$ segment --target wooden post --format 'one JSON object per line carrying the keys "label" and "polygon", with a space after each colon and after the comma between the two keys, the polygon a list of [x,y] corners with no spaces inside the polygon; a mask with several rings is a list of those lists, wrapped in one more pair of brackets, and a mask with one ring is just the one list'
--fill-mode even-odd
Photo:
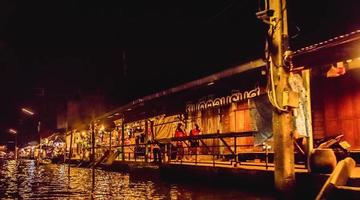
{"label": "wooden post", "polygon": [[125,137],[124,139],[125,135],[125,128],[124,119],[123,117],[121,128],[122,129],[121,132],[121,147],[122,157],[122,161],[125,161],[125,154],[124,149]]}
{"label": "wooden post", "polygon": [[67,145],[67,139],[66,138],[67,138],[66,134],[68,133],[68,124],[66,120],[65,136],[65,150],[63,157],[63,160],[65,164],[66,162],[66,153],[68,143]]}
{"label": "wooden post", "polygon": [[154,131],[154,121],[150,121],[150,127],[152,140],[155,141],[156,139],[156,135]]}
{"label": "wooden post", "polygon": [[171,147],[172,146],[171,143],[170,141],[170,143],[166,145],[167,151],[165,152],[169,152],[167,156],[168,156],[168,162],[171,163],[171,156],[172,152]]}
{"label": "wooden post", "polygon": [[91,123],[91,134],[92,132],[91,139],[91,162],[94,162],[95,160],[95,124],[93,120]]}
{"label": "wooden post", "polygon": [[215,143],[215,138],[213,138],[212,141],[212,147],[213,161],[213,167],[215,167],[215,153],[214,149]]}
{"label": "wooden post", "polygon": [[288,47],[287,44],[288,36],[287,23],[286,0],[269,0],[270,9],[274,10],[274,16],[270,18],[270,28],[269,32],[271,40],[269,45],[270,47],[270,75],[272,79],[272,102],[275,107],[273,114],[274,153],[275,151],[274,160],[275,170],[274,174],[275,182],[275,188],[283,194],[289,194],[293,191],[295,183],[294,156],[294,146],[292,134],[292,125],[293,117],[290,111],[285,106],[287,102],[286,95],[288,91],[290,91],[288,83],[289,72],[285,69],[284,60],[284,54]]}
{"label": "wooden post", "polygon": [[304,82],[304,86],[306,90],[306,96],[307,98],[305,108],[306,106],[307,112],[305,112],[306,118],[306,126],[307,126],[309,131],[308,133],[308,137],[306,137],[306,149],[305,149],[307,157],[307,167],[308,171],[310,171],[309,162],[310,155],[313,149],[313,137],[312,124],[311,105],[311,97],[310,78],[310,69],[308,69],[302,71],[302,75]]}
{"label": "wooden post", "polygon": [[148,162],[148,152],[149,154],[148,146],[149,148],[148,141],[148,120],[145,120],[145,162]]}
{"label": "wooden post", "polygon": [[269,150],[267,143],[266,145],[265,143],[265,149],[266,147],[265,152],[265,158],[266,170],[268,170],[268,164],[269,158],[268,160],[269,153],[268,149]]}
{"label": "wooden post", "polygon": [[37,130],[39,137],[39,153],[38,158],[41,159],[42,159],[42,150],[41,135],[41,131],[40,133],[41,126],[41,122],[39,119],[37,126]]}
{"label": "wooden post", "polygon": [[18,133],[15,133],[15,158],[17,161],[18,157],[18,143],[17,145],[18,141]]}
{"label": "wooden post", "polygon": [[69,159],[68,163],[69,161],[68,166],[68,174],[70,174],[70,167],[72,155],[72,150],[73,136],[73,131],[71,131],[70,134],[70,139],[69,154]]}
{"label": "wooden post", "polygon": [[109,137],[110,141],[109,147],[110,153],[111,155],[112,145],[112,131],[110,131],[110,136],[109,134],[110,139]]}
{"label": "wooden post", "polygon": [[235,161],[234,167],[237,167],[238,160],[237,151],[237,137],[234,137],[234,163]]}

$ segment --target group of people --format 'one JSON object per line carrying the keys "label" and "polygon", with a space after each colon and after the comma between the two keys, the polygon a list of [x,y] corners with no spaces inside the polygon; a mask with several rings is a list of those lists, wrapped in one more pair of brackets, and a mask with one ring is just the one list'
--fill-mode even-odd
{"label": "group of people", "polygon": [[[171,158],[173,154],[176,157],[172,159],[174,159],[181,160],[184,156],[184,141],[176,141],[175,144],[170,146],[172,150],[172,155],[170,155]],[[155,140],[152,144],[153,156],[154,160],[153,162],[157,163],[161,163],[162,161],[162,157],[163,145],[159,143],[159,142]],[[189,140],[190,144],[189,153],[190,154],[194,155],[198,153],[199,141],[197,140]],[[183,125],[180,123],[178,123],[177,127],[173,136],[176,138],[180,138],[188,135],[185,132],[182,128]],[[193,129],[190,131],[189,136],[196,136],[201,134],[198,124],[195,124]]]}
{"label": "group of people", "polygon": [[[184,150],[183,141],[176,141],[176,145],[177,159],[180,160],[184,157]],[[197,140],[190,140],[190,146],[189,153],[192,154],[196,154],[198,153],[199,141]],[[186,136],[187,136],[185,132],[182,128],[182,124],[180,123],[179,122],[175,131],[174,137],[176,138],[180,138]],[[195,124],[193,129],[190,131],[189,136],[196,136],[201,134],[198,124]]]}

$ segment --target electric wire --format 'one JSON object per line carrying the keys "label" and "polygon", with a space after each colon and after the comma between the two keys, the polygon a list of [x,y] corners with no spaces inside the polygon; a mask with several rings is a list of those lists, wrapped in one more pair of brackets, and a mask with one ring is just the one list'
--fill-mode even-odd
{"label": "electric wire", "polygon": [[216,14],[208,19],[207,21],[210,22],[212,21],[223,14],[232,7],[233,7],[234,3],[234,2],[235,1],[231,0],[231,2],[227,5],[220,11]]}
{"label": "electric wire", "polygon": [[[271,58],[270,52],[272,51],[272,47],[270,41],[273,39],[275,31],[282,19],[280,18],[275,21],[275,23],[270,22],[270,26],[268,34],[269,36],[267,39],[265,49],[266,54],[265,57],[269,70],[270,77],[268,81],[267,91],[269,102],[278,110],[283,112],[287,112],[288,111],[288,107],[281,107],[278,103],[276,94],[275,90],[274,75],[274,71],[273,67],[275,67],[279,68],[279,67]],[[286,11],[286,4],[281,10],[282,13]],[[265,1],[265,9],[267,9],[268,3],[267,5],[267,0],[263,0]]]}

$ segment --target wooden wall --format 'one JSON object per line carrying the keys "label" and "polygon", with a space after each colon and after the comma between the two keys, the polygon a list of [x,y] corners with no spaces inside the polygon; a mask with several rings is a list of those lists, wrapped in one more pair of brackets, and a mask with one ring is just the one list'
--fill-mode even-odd
{"label": "wooden wall", "polygon": [[313,77],[312,82],[312,107],[313,127],[314,139],[319,139],[324,137],[328,137],[340,134],[344,134],[344,139],[352,145],[352,149],[360,149],[360,70],[354,70],[352,71],[348,71],[345,75],[333,78]]}
{"label": "wooden wall", "polygon": [[[238,132],[253,131],[255,128],[252,120],[250,114],[250,109],[248,101],[233,103],[229,105],[219,108],[213,108],[205,110],[192,113],[189,116],[188,128],[187,133],[193,128],[195,123],[199,124],[202,134],[225,133],[234,132]],[[237,148],[237,152],[244,150],[251,150],[254,143],[253,137],[242,137],[237,139],[236,143],[240,146]],[[230,145],[234,144],[234,138],[226,138],[225,141]],[[230,153],[224,148],[220,148],[220,152],[225,153]],[[215,144],[208,144],[211,145],[221,145],[217,139]]]}

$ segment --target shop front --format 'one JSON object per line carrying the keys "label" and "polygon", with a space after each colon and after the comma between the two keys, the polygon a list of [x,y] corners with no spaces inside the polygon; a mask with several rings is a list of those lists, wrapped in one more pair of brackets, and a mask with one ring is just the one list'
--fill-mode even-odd
{"label": "shop front", "polygon": [[315,146],[318,145],[318,141],[323,141],[328,138],[334,138],[338,136],[342,136],[342,140],[347,142],[341,143],[342,147],[347,148],[351,151],[360,151],[360,30],[340,36],[299,50],[293,53],[293,58],[294,70],[306,68],[311,69],[311,96],[312,122],[313,134]]}
{"label": "shop front", "polygon": [[[258,60],[197,80],[135,100],[126,105],[113,110],[97,118],[97,123],[106,120],[113,120],[117,126],[115,136],[110,141],[109,133],[103,138],[109,138],[95,143],[120,148],[122,152],[117,160],[153,160],[152,150],[157,146],[153,143],[160,142],[161,149],[166,152],[172,159],[176,159],[171,155],[170,151],[179,151],[175,147],[181,143],[185,155],[183,159],[190,158],[194,154],[193,145],[195,140],[198,155],[202,155],[203,159],[216,159],[226,160],[230,154],[233,158],[242,153],[265,153],[264,145],[267,151],[272,149],[272,107],[268,99],[266,88],[267,80],[265,63]],[[180,126],[184,136],[189,138],[177,141],[176,131]],[[190,134],[197,125],[200,136],[194,136]],[[191,137],[200,137],[192,140]]]}

